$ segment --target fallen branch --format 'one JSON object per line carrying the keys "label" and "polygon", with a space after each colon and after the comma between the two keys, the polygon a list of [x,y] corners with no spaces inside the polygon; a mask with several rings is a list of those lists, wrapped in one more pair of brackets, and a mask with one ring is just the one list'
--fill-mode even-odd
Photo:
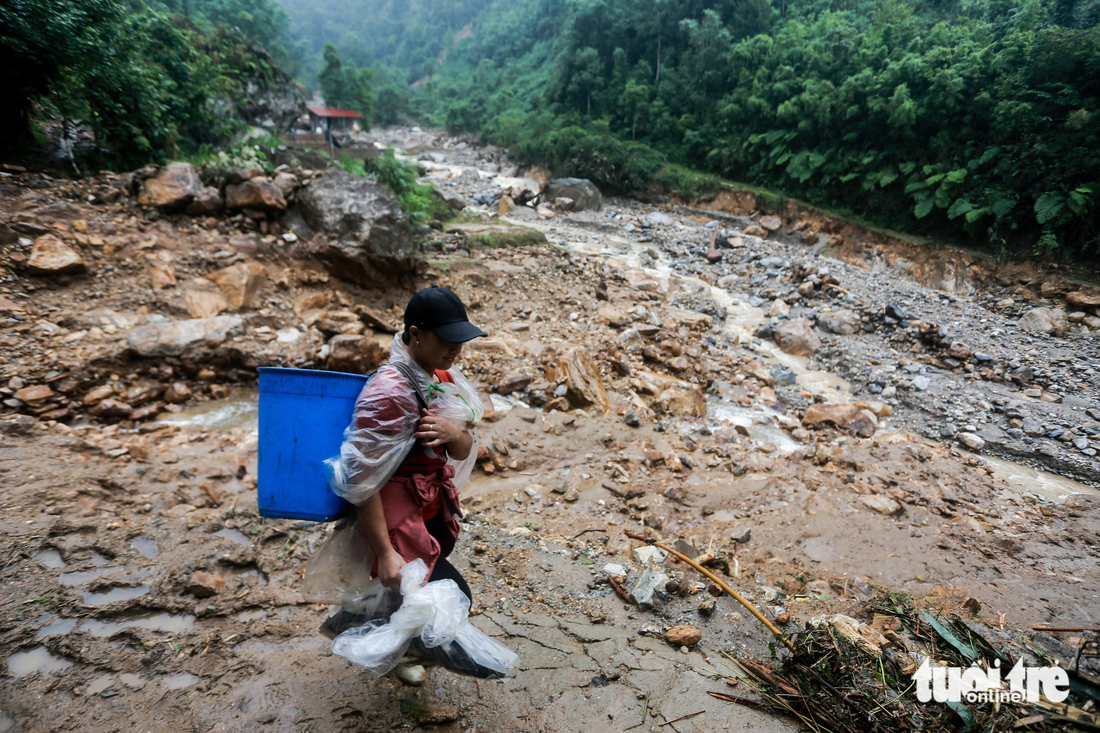
{"label": "fallen branch", "polygon": [[609,584],[617,594],[624,600],[628,602],[632,602],[632,598],[627,593],[621,584],[620,576],[611,576],[607,578]]}
{"label": "fallen branch", "polygon": [[726,584],[714,574],[686,556],[667,545],[644,536],[626,532],[626,536],[632,539],[646,542],[662,549],[683,561],[707,577],[734,598],[751,613],[775,635],[793,654],[795,651],[794,644],[769,620],[757,609],[743,597]]}
{"label": "fallen branch", "polygon": [[700,710],[700,711],[689,713],[667,721],[658,725],[657,727],[663,727],[677,722],[684,719],[696,716],[707,711],[704,710]]}
{"label": "fallen branch", "polygon": [[587,533],[598,532],[602,532],[606,533],[608,530],[598,528],[590,528],[592,529],[587,529],[580,532],[573,536],[571,539],[574,540]]}

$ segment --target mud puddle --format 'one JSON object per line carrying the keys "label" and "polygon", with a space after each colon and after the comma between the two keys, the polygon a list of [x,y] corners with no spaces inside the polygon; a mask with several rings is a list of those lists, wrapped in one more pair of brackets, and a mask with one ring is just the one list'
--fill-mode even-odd
{"label": "mud puddle", "polygon": [[47,675],[61,672],[71,667],[72,663],[64,659],[55,657],[42,645],[27,652],[14,653],[8,660],[8,670],[14,679],[21,679],[36,673]]}
{"label": "mud puddle", "polygon": [[151,616],[137,617],[116,622],[109,622],[92,619],[84,621],[80,626],[80,630],[88,633],[97,638],[105,638],[113,635],[127,628],[136,628],[172,634],[189,632],[194,628],[195,617],[191,615],[177,615],[165,613],[161,613]]}
{"label": "mud puddle", "polygon": [[34,561],[48,568],[55,569],[59,569],[64,568],[66,564],[56,549],[52,548],[45,548],[35,552],[31,557]]}
{"label": "mud puddle", "polygon": [[83,594],[83,599],[86,604],[97,606],[134,599],[146,594],[151,590],[148,586],[137,586],[135,587],[121,587],[113,588],[104,592],[91,592]]}

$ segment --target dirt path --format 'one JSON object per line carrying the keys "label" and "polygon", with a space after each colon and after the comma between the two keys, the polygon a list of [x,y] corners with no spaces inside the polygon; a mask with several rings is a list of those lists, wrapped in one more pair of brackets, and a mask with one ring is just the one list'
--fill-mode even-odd
{"label": "dirt path", "polygon": [[[646,571],[625,531],[649,533],[720,558],[729,581],[767,614],[793,629],[816,613],[856,612],[876,592],[902,593],[958,611],[973,598],[983,619],[1020,633],[1035,623],[1100,621],[1097,502],[1089,486],[992,462],[960,449],[960,433],[982,436],[988,450],[1094,482],[1097,388],[1096,335],[1035,336],[1011,326],[1020,306],[986,307],[1008,287],[971,275],[949,296],[905,276],[894,251],[866,246],[856,264],[844,249],[810,248],[794,235],[743,239],[714,265],[702,258],[710,229],[690,211],[614,199],[600,213],[582,212],[540,220],[525,212],[507,219],[542,230],[550,242],[511,250],[470,249],[462,235],[439,234],[424,279],[456,288],[491,338],[466,351],[462,368],[488,392],[520,374],[531,383],[509,395],[493,394],[495,413],[480,431],[485,454],[462,500],[468,513],[455,558],[476,594],[474,623],[521,655],[514,678],[480,683],[435,670],[419,691],[375,679],[332,654],[317,628],[330,609],[304,602],[299,592],[305,561],[323,541],[327,527],[260,517],[256,511],[255,365],[317,365],[327,325],[303,303],[330,313],[363,303],[393,319],[405,291],[367,292],[341,284],[307,262],[293,261],[259,235],[199,227],[185,219],[142,222],[124,202],[114,209],[73,203],[82,194],[45,181],[38,189],[8,188],[0,214],[66,204],[107,244],[85,247],[94,275],[61,281],[29,278],[12,269],[4,283],[8,391],[45,383],[77,400],[105,383],[118,395],[178,381],[197,396],[145,423],[0,419],[0,478],[6,490],[0,525],[0,627],[9,673],[0,683],[0,731],[249,730],[377,731],[416,727],[421,715],[458,716],[444,730],[588,731],[625,729],[647,718],[642,730],[792,730],[791,722],[708,697],[706,690],[727,690],[729,654],[767,658],[770,635],[729,597],[713,598],[692,571],[670,561],[659,568],[667,580],[643,607],[619,599],[606,578],[621,574],[630,593]],[[181,285],[235,260],[262,263],[270,275],[262,306],[245,313],[245,333],[202,358],[135,360],[125,352],[126,330],[155,316],[185,314],[173,291],[150,289],[148,267],[170,262]],[[500,191],[491,175],[509,164],[496,152],[450,143],[421,152],[438,166],[483,169],[485,176],[432,177],[449,194],[468,198]],[[821,333],[822,347],[809,359],[783,353],[768,332],[812,310],[818,317],[853,310],[860,325],[853,335]],[[878,412],[868,438],[800,424],[810,405],[858,401]],[[876,316],[888,303],[952,331],[946,345]],[[578,408],[573,367],[600,375],[609,409]],[[797,298],[795,271],[833,276],[845,293]],[[698,627],[704,639],[690,650],[671,647],[663,633],[679,623]],[[723,214],[719,226],[742,233],[753,221]],[[948,357],[952,341],[991,361]],[[656,725],[699,709],[706,713],[659,729]],[[1031,366],[1030,381],[1002,377]]]}

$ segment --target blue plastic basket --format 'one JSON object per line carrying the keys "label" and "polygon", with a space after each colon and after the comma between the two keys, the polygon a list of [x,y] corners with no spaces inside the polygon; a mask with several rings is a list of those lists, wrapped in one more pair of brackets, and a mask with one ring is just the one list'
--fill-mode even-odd
{"label": "blue plastic basket", "polygon": [[279,368],[259,368],[259,393],[258,503],[261,516],[322,522],[336,519],[350,505],[331,491],[322,462],[339,453],[344,431],[351,421],[357,398],[370,376],[315,370]]}

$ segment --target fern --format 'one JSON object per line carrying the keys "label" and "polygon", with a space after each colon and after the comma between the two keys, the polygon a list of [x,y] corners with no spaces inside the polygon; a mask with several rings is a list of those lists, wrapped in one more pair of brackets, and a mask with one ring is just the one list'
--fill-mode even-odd
{"label": "fern", "polygon": [[[1056,218],[1062,210],[1065,204],[1065,197],[1059,193],[1046,193],[1039,197],[1036,201],[1034,208],[1036,215],[1036,221],[1041,224],[1045,224]],[[1047,233],[1042,236],[1046,237]]]}
{"label": "fern", "polygon": [[993,203],[991,208],[993,213],[998,220],[1002,219],[1010,213],[1017,203],[1017,199],[1014,197],[1000,198]]}
{"label": "fern", "polygon": [[918,197],[916,205],[914,209],[914,216],[919,219],[921,219],[928,215],[932,210],[934,206],[934,198],[926,194],[925,194]]}

